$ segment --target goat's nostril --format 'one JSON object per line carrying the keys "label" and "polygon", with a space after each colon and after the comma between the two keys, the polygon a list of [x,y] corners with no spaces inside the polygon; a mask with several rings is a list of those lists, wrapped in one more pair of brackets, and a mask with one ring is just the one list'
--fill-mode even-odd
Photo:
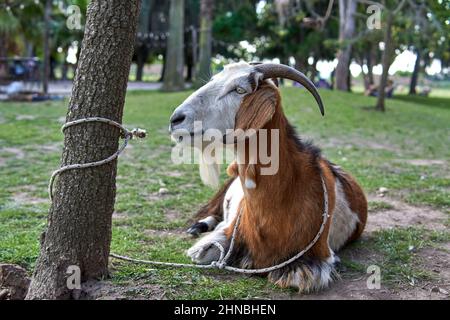
{"label": "goat's nostril", "polygon": [[185,119],[186,118],[185,114],[176,114],[175,116],[174,114],[174,118],[173,116],[171,120],[171,125],[174,126],[175,126],[182,123]]}

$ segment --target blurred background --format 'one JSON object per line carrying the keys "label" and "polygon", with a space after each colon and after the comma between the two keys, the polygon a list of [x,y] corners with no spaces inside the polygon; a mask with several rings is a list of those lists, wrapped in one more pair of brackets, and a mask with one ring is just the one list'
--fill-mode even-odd
{"label": "blurred background", "polygon": [[[131,89],[178,91],[190,86],[197,87],[209,79],[211,73],[220,71],[223,65],[235,61],[268,61],[288,64],[307,74],[320,88],[358,92],[375,96],[383,89],[387,98],[397,94],[443,96],[450,85],[449,76],[449,59],[450,0],[369,1],[365,0],[218,0],[176,0],[170,1],[142,0],[138,31],[136,36],[133,61],[129,78]],[[81,46],[89,0],[0,0],[0,100],[41,100],[70,94]],[[181,66],[171,72],[166,71],[166,66]]]}

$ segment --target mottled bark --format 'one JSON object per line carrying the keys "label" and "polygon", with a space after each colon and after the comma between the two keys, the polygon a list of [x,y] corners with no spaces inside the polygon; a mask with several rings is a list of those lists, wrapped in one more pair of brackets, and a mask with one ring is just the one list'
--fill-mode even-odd
{"label": "mottled bark", "polygon": [[[53,202],[49,212],[47,228],[41,239],[41,249],[28,294],[26,299],[68,299],[74,294],[66,285],[68,274],[66,274],[68,266],[75,265],[81,269],[81,281],[102,278],[108,276],[108,260],[111,237],[111,224],[115,198],[116,160],[106,165],[82,170],[71,170],[61,174],[55,185]],[[93,0],[88,7],[86,27],[73,90],[68,109],[67,121],[94,116],[106,117],[121,123],[127,82],[133,49],[140,0],[111,0],[107,1]],[[91,162],[106,158],[117,150],[119,137],[119,129],[101,123],[91,123],[71,127],[66,130],[61,165]]]}
{"label": "mottled bark", "polygon": [[184,26],[184,0],[171,0],[169,15],[169,36],[167,42],[167,49],[165,57],[164,75],[162,91],[178,91],[184,89],[184,34],[183,30]]}
{"label": "mottled bark", "polygon": [[338,63],[336,68],[335,77],[336,89],[344,91],[349,91],[350,89],[348,78],[350,75],[349,67],[351,62],[351,57],[352,47],[350,41],[354,36],[355,32],[355,26],[356,0],[339,0],[339,22],[340,26],[339,33],[339,42],[341,47],[338,51],[337,56]]}
{"label": "mottled bark", "polygon": [[199,60],[196,72],[197,79],[196,82],[196,86],[200,86],[205,82],[203,81],[211,76],[211,66],[212,44],[212,26],[213,16],[214,0],[201,0],[200,19],[200,26],[199,49]]}

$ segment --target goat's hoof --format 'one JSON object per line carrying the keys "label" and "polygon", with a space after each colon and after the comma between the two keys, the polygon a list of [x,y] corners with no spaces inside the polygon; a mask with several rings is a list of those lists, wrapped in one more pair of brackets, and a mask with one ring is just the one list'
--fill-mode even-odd
{"label": "goat's hoof", "polygon": [[201,264],[209,264],[214,261],[217,261],[220,257],[220,252],[218,248],[211,243],[207,243],[207,244],[199,246],[195,246],[195,245],[189,249],[188,248],[187,254],[191,259],[194,263]]}
{"label": "goat's hoof", "polygon": [[189,228],[186,232],[194,237],[198,237],[200,234],[208,231],[208,225],[204,222],[197,222]]}

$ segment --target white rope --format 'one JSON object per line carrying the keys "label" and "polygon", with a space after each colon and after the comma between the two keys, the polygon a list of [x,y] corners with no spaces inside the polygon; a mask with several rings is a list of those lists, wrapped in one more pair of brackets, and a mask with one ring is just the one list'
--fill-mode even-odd
{"label": "white rope", "polygon": [[227,261],[231,254],[233,249],[238,228],[243,210],[241,209],[236,219],[232,235],[230,241],[230,246],[225,257],[224,253],[225,250],[221,244],[217,242],[212,243],[217,247],[218,247],[221,253],[219,260],[213,262],[207,265],[163,262],[136,259],[111,253],[110,256],[119,259],[131,262],[143,264],[164,266],[171,267],[183,267],[194,268],[209,269],[214,268],[226,270],[238,273],[249,274],[254,274],[267,273],[284,267],[295,261],[301,257],[316,244],[322,234],[329,216],[328,209],[328,195],[326,186],[322,176],[321,177],[324,199],[324,210],[322,216],[322,223],[316,235],[304,249],[291,258],[283,262],[273,266],[265,268],[253,269],[248,269],[238,268],[227,265]]}
{"label": "white rope", "polygon": [[[322,234],[329,216],[328,209],[328,195],[325,183],[321,174],[321,178],[324,200],[324,208],[322,216],[322,223],[316,235],[304,249],[290,259],[276,265],[270,267],[257,269],[246,269],[238,268],[227,265],[227,262],[232,253],[234,246],[238,228],[243,210],[241,209],[237,216],[230,241],[230,245],[226,254],[223,246],[216,241],[211,244],[215,246],[220,250],[220,256],[218,260],[206,265],[197,264],[177,263],[155,261],[136,259],[112,253],[109,256],[118,259],[135,263],[171,267],[184,267],[189,268],[210,269],[214,268],[232,271],[237,273],[252,274],[267,273],[279,269],[288,265],[301,257],[316,244]],[[64,166],[53,172],[50,179],[48,188],[50,199],[53,200],[53,187],[55,178],[61,173],[73,169],[81,169],[99,166],[110,162],[117,158],[125,148],[132,137],[143,138],[146,136],[145,130],[137,128],[130,131],[117,122],[109,119],[98,117],[91,117],[68,122],[62,126],[62,131],[72,126],[84,123],[95,122],[105,123],[120,128],[124,142],[114,154],[103,160],[81,164],[73,164]]]}
{"label": "white rope", "polygon": [[65,129],[78,124],[93,122],[99,122],[108,124],[118,128],[121,130],[122,136],[124,138],[124,142],[114,154],[103,160],[88,163],[80,164],[73,164],[64,166],[57,170],[52,173],[49,183],[48,187],[48,191],[50,200],[53,200],[53,188],[54,182],[56,177],[63,172],[74,169],[81,169],[99,166],[110,162],[117,158],[120,155],[127,145],[130,139],[134,137],[139,138],[145,138],[146,134],[146,131],[138,128],[136,128],[130,131],[117,122],[109,119],[98,117],[92,117],[88,118],[85,118],[68,122],[62,126],[61,130],[64,134]]}

